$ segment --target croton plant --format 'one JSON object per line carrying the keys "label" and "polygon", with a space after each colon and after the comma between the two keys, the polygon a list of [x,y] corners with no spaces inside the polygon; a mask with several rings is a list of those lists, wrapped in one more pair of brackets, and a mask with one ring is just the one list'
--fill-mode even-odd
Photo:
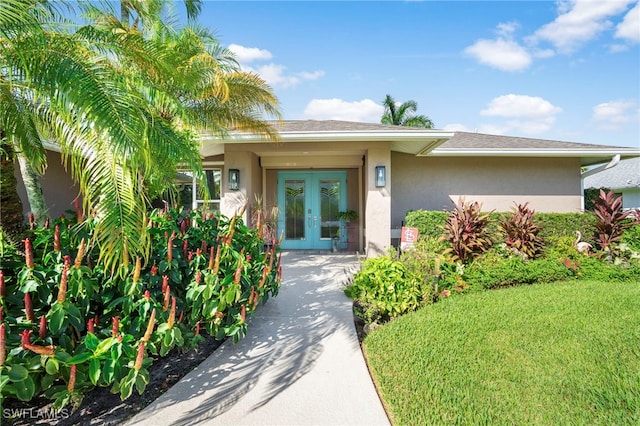
{"label": "croton plant", "polygon": [[2,396],[27,401],[40,395],[53,399],[55,408],[78,402],[85,391],[97,386],[108,386],[125,400],[135,389],[142,394],[149,380],[148,369],[154,358],[165,355],[174,348],[186,350],[196,347],[204,339],[203,333],[221,339],[229,337],[236,341],[246,333],[247,321],[259,305],[278,292],[281,275],[279,248],[274,244],[267,251],[257,231],[246,226],[239,215],[229,219],[221,215],[179,210],[155,210],[150,216],[148,225],[152,240],[151,254],[144,265],[139,257],[121,265],[118,271],[105,270],[97,260],[97,250],[92,245],[92,218],[83,219],[81,214],[67,215],[37,227],[33,221],[21,254],[6,248],[1,253],[0,288],[0,389]]}

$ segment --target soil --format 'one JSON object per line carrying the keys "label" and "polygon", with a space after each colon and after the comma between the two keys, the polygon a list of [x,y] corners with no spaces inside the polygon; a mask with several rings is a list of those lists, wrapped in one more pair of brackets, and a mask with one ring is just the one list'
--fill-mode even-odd
{"label": "soil", "polygon": [[[109,387],[96,388],[85,395],[80,405],[74,410],[66,408],[54,414],[51,408],[51,400],[43,398],[38,398],[28,402],[22,402],[14,399],[4,400],[0,414],[0,425],[20,426],[31,425],[54,425],[59,426],[82,425],[120,425],[158,398],[183,377],[195,368],[217,349],[223,342],[210,336],[195,349],[185,353],[175,350],[163,357],[155,360],[149,369],[150,381],[143,394],[139,395],[136,390],[126,401],[121,401],[119,394],[112,394]],[[11,413],[21,413],[11,419]]]}
{"label": "soil", "polygon": [[[4,401],[0,415],[0,425],[18,426],[39,425],[72,426],[72,425],[89,426],[99,425],[104,426],[118,425],[122,424],[139,412],[159,397],[213,353],[223,342],[210,336],[195,349],[185,353],[174,350],[164,357],[155,360],[149,369],[150,381],[143,394],[139,395],[136,391],[125,401],[121,400],[119,394],[112,394],[109,388],[96,388],[85,395],[80,405],[74,410],[66,408],[53,415],[51,408],[51,400],[43,398],[37,398],[27,402],[23,402],[13,399]],[[354,313],[354,321],[360,343],[364,337],[364,320]],[[22,413],[12,418],[11,413]]]}

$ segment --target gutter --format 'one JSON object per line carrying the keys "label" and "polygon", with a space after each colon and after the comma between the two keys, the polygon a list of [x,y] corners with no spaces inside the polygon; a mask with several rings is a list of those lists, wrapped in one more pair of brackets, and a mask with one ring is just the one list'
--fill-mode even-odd
{"label": "gutter", "polygon": [[620,154],[615,154],[612,158],[608,164],[603,165],[596,167],[581,174],[581,210],[584,211],[584,179],[589,176],[614,167],[617,166],[620,160]]}

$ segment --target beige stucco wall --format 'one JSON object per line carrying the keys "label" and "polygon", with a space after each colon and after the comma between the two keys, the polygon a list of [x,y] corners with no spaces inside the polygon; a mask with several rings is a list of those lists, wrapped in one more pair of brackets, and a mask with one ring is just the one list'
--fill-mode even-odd
{"label": "beige stucco wall", "polygon": [[[59,153],[51,151],[47,151],[47,169],[41,179],[41,183],[44,195],[49,208],[49,216],[53,218],[64,214],[66,210],[74,210],[74,200],[79,194],[79,187],[75,185],[71,177],[62,164],[61,157]],[[18,163],[16,161],[15,168],[15,173],[17,181],[18,192],[23,204],[23,211],[26,219],[31,210],[21,176]]]}
{"label": "beige stucco wall", "polygon": [[515,202],[520,203],[529,202],[532,208],[540,212],[578,212],[581,208],[580,171],[579,158],[528,158],[494,157],[457,158],[447,157],[419,157],[393,152],[392,157],[393,166],[392,173],[392,227],[399,227],[408,210],[450,210],[453,204],[461,196],[470,201],[480,201],[483,205],[483,210],[509,211]]}
{"label": "beige stucco wall", "polygon": [[[249,208],[246,209],[243,219],[246,223],[250,223],[251,211],[251,204],[255,202],[254,194],[260,194],[262,191],[262,183],[261,169],[258,162],[258,158],[252,151],[237,151],[225,152],[224,161],[224,167],[222,172],[221,205],[221,213],[230,217],[242,210],[246,203],[249,202]],[[240,177],[239,182],[239,190],[228,190],[228,169],[238,169]]]}
{"label": "beige stucco wall", "polygon": [[[392,170],[391,165],[392,161],[390,149],[388,145],[386,148],[373,148],[368,150],[365,163],[365,217],[366,252],[368,256],[377,256],[385,253],[391,242],[390,236],[391,228],[389,219],[391,214],[392,189],[393,174],[389,172]],[[387,171],[386,178],[386,186],[381,188],[375,186],[375,166],[385,166]]]}

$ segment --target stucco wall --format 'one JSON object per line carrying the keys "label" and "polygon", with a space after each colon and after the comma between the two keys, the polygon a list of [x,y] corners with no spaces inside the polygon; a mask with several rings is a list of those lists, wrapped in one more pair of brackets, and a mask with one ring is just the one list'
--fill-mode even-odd
{"label": "stucco wall", "polygon": [[[41,179],[41,183],[44,195],[49,208],[49,217],[58,217],[66,212],[66,210],[73,209],[73,203],[75,199],[79,194],[79,187],[75,185],[70,175],[65,169],[61,161],[61,156],[58,152],[47,151],[47,169]],[[17,182],[18,192],[23,204],[23,212],[26,219],[31,210],[21,176],[18,163],[16,162],[15,169]]]}
{"label": "stucco wall", "polygon": [[478,201],[483,203],[483,210],[509,211],[515,202],[522,203],[529,201],[532,208],[540,212],[575,212],[581,209],[580,172],[579,160],[572,158],[518,158],[496,157],[455,158],[449,157],[420,157],[394,152],[392,156],[392,227],[399,227],[408,210],[450,210],[453,202],[463,195],[468,201]]}
{"label": "stucco wall", "polygon": [[[393,174],[389,173],[393,161],[391,156],[391,152],[388,147],[384,149],[377,148],[368,150],[365,165],[365,204],[366,206],[365,217],[366,252],[368,256],[376,256],[384,254],[391,244],[391,227],[389,221],[392,205],[392,193],[395,198],[392,187],[392,183],[394,179]],[[387,171],[386,182],[386,186],[382,187],[376,187],[375,182],[375,166],[385,166]]]}

